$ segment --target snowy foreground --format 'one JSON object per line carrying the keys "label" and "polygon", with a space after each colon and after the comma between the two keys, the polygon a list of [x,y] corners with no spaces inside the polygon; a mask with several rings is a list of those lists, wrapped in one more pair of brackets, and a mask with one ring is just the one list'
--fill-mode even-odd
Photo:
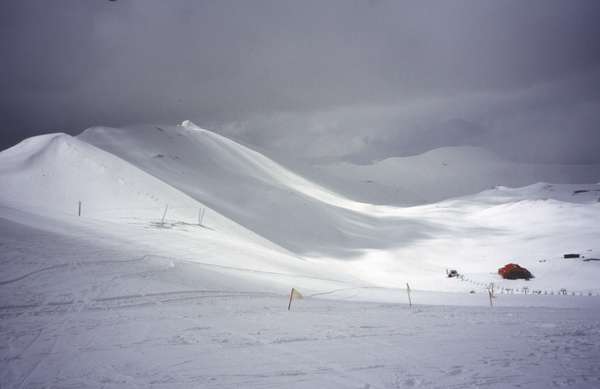
{"label": "snowy foreground", "polygon": [[[78,138],[57,134],[32,138],[0,154],[0,388],[139,387],[172,388],[345,388],[600,387],[600,261],[583,261],[600,257],[600,184],[535,184],[520,188],[498,187],[468,196],[405,208],[350,200],[297,175],[256,152],[189,124],[180,126],[125,130],[99,128],[86,131]],[[512,260],[528,267],[537,277],[530,281],[502,281],[496,269]],[[456,268],[465,276],[463,280],[445,278],[446,268]],[[287,310],[291,287],[305,295]],[[579,252],[586,258],[565,261],[562,253]],[[493,282],[496,294],[492,308],[486,288]],[[410,283],[413,307],[408,305],[406,283]],[[595,167],[582,167],[586,176],[593,176]],[[497,168],[489,164],[485,174]]]}
{"label": "snowy foreground", "polygon": [[[2,387],[103,387],[107,388],[272,387],[300,388],[505,387],[547,388],[552,387],[598,387],[600,383],[600,298],[572,296],[498,296],[497,307],[488,308],[485,294],[463,295],[462,300],[477,306],[423,305],[417,302],[433,298],[423,293],[413,292],[414,307],[408,308],[404,291],[379,290],[379,296],[399,301],[383,303],[352,301],[371,290],[333,281],[320,281],[331,293],[294,301],[291,312],[287,312],[287,295],[283,289],[266,290],[260,286],[263,275],[158,257],[133,258],[134,253],[111,244],[102,247],[83,237],[68,237],[1,220],[4,269],[19,264],[23,278],[3,282],[0,311],[2,347],[0,351]],[[270,274],[272,278],[294,282],[289,276]],[[437,299],[450,298],[439,292]],[[526,308],[538,304],[551,307]],[[30,274],[25,270],[44,269]]]}

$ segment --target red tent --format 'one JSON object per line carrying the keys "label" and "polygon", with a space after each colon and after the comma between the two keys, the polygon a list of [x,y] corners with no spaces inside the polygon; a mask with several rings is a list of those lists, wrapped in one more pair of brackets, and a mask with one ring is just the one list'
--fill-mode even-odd
{"label": "red tent", "polygon": [[513,263],[509,263],[503,267],[498,270],[498,273],[505,279],[523,279],[528,280],[534,277],[529,270],[525,268]]}

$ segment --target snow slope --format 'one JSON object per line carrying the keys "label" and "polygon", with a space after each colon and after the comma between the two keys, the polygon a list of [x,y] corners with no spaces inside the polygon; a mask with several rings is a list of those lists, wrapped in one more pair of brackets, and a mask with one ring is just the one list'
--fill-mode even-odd
{"label": "snow slope", "polygon": [[[111,252],[79,244],[78,248],[86,252],[96,251],[98,263],[76,263],[58,272],[41,273],[30,279],[30,285],[49,284],[58,279],[74,280],[44,297],[24,304],[0,307],[0,337],[0,381],[4,387],[175,388],[262,388],[266,387],[309,388],[485,387],[490,388],[520,387],[537,388],[559,387],[594,388],[600,383],[600,371],[598,367],[600,319],[598,306],[541,309],[470,307],[417,306],[410,309],[404,304],[378,304],[311,298],[294,302],[293,310],[288,313],[286,294],[260,291],[260,284],[245,281],[234,291],[218,285],[226,276],[210,269],[197,269],[178,262],[172,267],[160,259],[123,263],[102,263]],[[0,222],[0,229],[31,234],[31,241],[43,248],[51,247],[57,237],[30,230],[21,231]],[[63,250],[43,257],[50,262],[69,255],[67,242],[61,241]],[[31,258],[35,253],[35,247],[21,252]],[[6,244],[6,235],[2,234],[1,242]],[[77,253],[71,252],[71,258],[78,259]]]}
{"label": "snow slope", "polygon": [[258,153],[219,135],[187,123],[182,126],[143,126],[122,129],[94,128],[86,130],[78,138],[114,154],[140,168],[269,240],[302,255],[348,257],[359,255],[364,248],[378,248],[417,238],[423,230],[414,221],[374,218],[369,204],[355,202],[308,181]]}
{"label": "snow slope", "polygon": [[[182,126],[165,127],[145,126],[123,129],[94,128],[84,132],[79,138],[117,155],[206,204],[264,237],[301,255],[319,258],[327,263],[337,263],[341,259],[352,258],[352,266],[341,265],[344,270],[371,284],[398,287],[410,280],[420,288],[430,290],[464,290],[473,286],[439,279],[447,267],[455,267],[474,278],[479,288],[492,281],[502,284],[495,271],[508,261],[518,261],[545,275],[527,284],[532,288],[551,290],[563,288],[585,292],[597,290],[598,265],[577,263],[581,277],[562,277],[572,264],[557,260],[566,251],[600,250],[596,243],[600,230],[594,220],[600,217],[595,185],[554,185],[538,184],[522,189],[499,188],[473,196],[426,205],[404,208],[355,202],[303,179],[260,154],[220,136],[185,122]],[[445,155],[444,159],[451,166],[468,168],[472,171],[497,170],[507,176],[510,166],[479,149],[465,148],[463,157],[455,147],[453,155]],[[412,166],[413,172],[428,166],[430,171],[435,171],[438,161],[425,154],[419,163]],[[448,190],[466,190],[468,175]],[[573,225],[571,215],[577,215],[578,228],[564,228]],[[538,261],[543,258],[552,258],[553,264]],[[587,189],[591,190],[574,195],[573,191]],[[474,187],[484,184],[475,180]]]}
{"label": "snow slope", "polygon": [[[34,137],[0,154],[0,386],[9,388],[64,387],[146,388],[230,387],[349,388],[440,387],[564,387],[595,388],[600,382],[600,261],[564,260],[561,254],[575,251],[588,258],[600,258],[600,184],[536,184],[518,188],[498,187],[467,196],[406,208],[357,202],[304,179],[252,150],[188,123],[184,126],[117,129],[94,128],[75,138],[60,133]],[[526,266],[537,277],[529,281],[502,281],[495,270],[510,261]],[[304,296],[287,310],[290,287],[296,287]],[[497,297],[491,310],[486,287],[493,282]],[[464,279],[445,278],[446,268],[458,268]],[[201,226],[198,222],[199,209],[207,209]],[[407,303],[407,282],[411,288],[412,308]],[[83,201],[82,216],[77,216],[77,202]],[[166,223],[159,222],[168,203]]]}
{"label": "snow slope", "polygon": [[[379,272],[372,277],[382,283],[386,278],[391,284],[394,274],[409,273],[408,278],[418,280],[424,289],[437,289],[435,283],[448,289],[453,288],[447,282],[436,280],[411,269],[426,268],[433,272],[443,272],[443,267],[456,269],[465,274],[475,289],[484,287],[492,281],[498,286],[512,289],[526,287],[551,293],[563,288],[581,293],[598,292],[599,262],[569,261],[562,258],[562,254],[573,252],[592,258],[599,258],[600,216],[600,184],[579,185],[536,184],[527,187],[519,188],[500,187],[474,195],[422,206],[401,209],[402,215],[428,221],[439,229],[428,238],[395,250],[392,257],[383,257],[374,253],[370,261],[367,255],[364,262],[363,274],[369,274],[368,269],[379,268]],[[502,281],[495,271],[509,262],[516,262],[529,268],[537,278],[530,281]]]}
{"label": "snow slope", "polygon": [[[291,253],[230,220],[167,184],[119,158],[96,147],[65,134],[49,134],[28,139],[13,147],[0,153],[0,177],[2,184],[0,195],[0,205],[32,214],[56,219],[56,225],[88,225],[99,234],[108,232],[141,240],[146,230],[161,231],[162,235],[171,234],[173,239],[158,239],[144,254],[166,251],[170,253],[175,251],[181,256],[207,251],[207,247],[212,248],[213,256],[208,262],[229,266],[238,266],[263,270],[283,270],[298,269],[306,264]],[[165,224],[160,223],[167,204],[169,206]],[[82,201],[82,217],[78,218],[78,201]],[[203,211],[203,225],[198,224],[198,213]],[[17,220],[24,223],[31,218],[23,217]],[[249,253],[241,259],[243,251]]]}
{"label": "snow slope", "polygon": [[201,204],[122,160],[114,156],[66,134],[48,134],[28,139],[0,154],[0,173],[3,179],[4,188],[0,194],[2,201],[23,206],[40,207],[47,211],[60,211],[71,214],[77,213],[78,201],[84,199],[83,212],[89,216],[115,218],[121,209],[129,209],[133,213],[147,213],[151,209],[156,209],[155,216],[160,220],[161,210],[170,200],[175,207],[172,211],[179,217],[187,216],[190,221],[194,221],[195,213],[186,216],[180,209],[201,207]]}
{"label": "snow slope", "polygon": [[367,165],[358,165],[344,162],[316,167],[312,173],[310,169],[304,169],[314,179],[328,183],[342,193],[352,193],[354,197],[362,201],[379,204],[415,205],[435,202],[454,197],[476,193],[500,185],[514,187],[519,187],[541,182],[572,184],[600,182],[600,165],[563,165],[518,163],[504,160],[491,152],[479,147],[463,146],[439,148],[419,155],[407,157],[390,158]]}
{"label": "snow slope", "polygon": [[[308,274],[327,273],[326,279],[356,280],[364,286],[402,287],[411,281],[416,289],[442,291],[466,291],[475,286],[482,290],[490,281],[513,290],[526,284],[501,281],[495,271],[507,262],[516,261],[543,275],[527,283],[530,289],[554,291],[564,288],[581,293],[597,293],[596,280],[600,273],[597,263],[583,262],[569,263],[559,259],[564,252],[585,252],[598,257],[600,206],[598,185],[560,185],[538,184],[520,189],[501,187],[474,195],[433,204],[403,208],[355,202],[308,181],[256,152],[188,122],[179,127],[144,126],[122,129],[92,128],[76,138],[59,134],[32,138],[0,154],[3,189],[0,195],[1,203],[30,213],[62,218],[71,224],[79,199],[83,204],[84,222],[107,221],[114,224],[98,224],[97,230],[113,230],[130,237],[141,236],[141,229],[172,234],[172,239],[157,238],[152,252],[191,257],[202,247],[211,247],[209,259],[199,261],[241,268]],[[451,266],[469,277],[470,283],[444,279],[445,270]],[[198,226],[198,211],[206,208],[205,226]],[[166,226],[158,223],[167,204],[169,208]]]}
{"label": "snow slope", "polygon": [[[163,244],[178,237],[165,230],[137,232],[132,237],[82,222],[78,223],[0,209],[0,246],[3,254],[0,276],[0,383],[7,388],[66,387],[115,388],[217,388],[240,387],[333,388],[460,387],[504,388],[508,386],[535,388],[561,387],[594,388],[600,383],[598,357],[600,353],[600,297],[499,295],[495,309],[488,308],[486,294],[437,294],[437,305],[422,305],[432,296],[415,290],[412,309],[407,306],[405,291],[353,288],[351,283],[332,282],[270,272],[254,272],[192,262],[174,252],[169,255],[140,255],[158,239]],[[297,285],[307,298],[293,302],[292,310],[287,312],[288,285]],[[360,302],[362,292],[377,294],[378,304]],[[447,305],[457,301],[471,306],[463,307]],[[218,254],[226,255],[225,247],[219,247]],[[279,280],[281,285],[274,288],[272,280]],[[311,291],[307,281],[317,287]]]}

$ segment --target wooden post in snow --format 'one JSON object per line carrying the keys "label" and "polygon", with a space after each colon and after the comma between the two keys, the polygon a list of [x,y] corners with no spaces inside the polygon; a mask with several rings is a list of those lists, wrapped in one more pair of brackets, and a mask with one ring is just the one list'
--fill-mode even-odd
{"label": "wooden post in snow", "polygon": [[161,221],[161,226],[164,226],[164,222],[167,212],[168,208],[168,204],[167,204],[163,213],[163,215]]}
{"label": "wooden post in snow", "polygon": [[413,307],[412,306],[411,295],[411,291],[410,287],[408,283],[406,283],[407,289],[407,293],[409,304],[409,308]]}
{"label": "wooden post in snow", "polygon": [[78,201],[78,216],[81,216],[82,206],[82,202],[80,201]]}

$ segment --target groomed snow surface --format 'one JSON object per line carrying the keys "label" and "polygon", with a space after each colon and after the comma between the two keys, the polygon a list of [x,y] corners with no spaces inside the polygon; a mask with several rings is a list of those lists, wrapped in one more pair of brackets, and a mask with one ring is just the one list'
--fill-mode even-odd
{"label": "groomed snow surface", "polygon": [[[317,167],[307,179],[259,153],[186,121],[180,126],[142,126],[120,129],[96,127],[74,137],[58,133],[31,138],[0,154],[0,388],[192,388],[394,388],[555,387],[600,388],[600,260],[600,230],[600,171],[597,166],[543,166],[511,164],[477,148],[438,149],[420,156],[382,161],[369,166],[335,165]],[[509,262],[520,263],[536,276],[530,281],[501,280],[496,270]],[[304,295],[287,310],[292,286]],[[445,269],[457,269],[464,277],[447,279]],[[487,289],[492,282],[496,296],[491,307]],[[580,253],[584,258],[562,259],[564,253]],[[412,306],[408,306],[407,282],[411,289]]]}

